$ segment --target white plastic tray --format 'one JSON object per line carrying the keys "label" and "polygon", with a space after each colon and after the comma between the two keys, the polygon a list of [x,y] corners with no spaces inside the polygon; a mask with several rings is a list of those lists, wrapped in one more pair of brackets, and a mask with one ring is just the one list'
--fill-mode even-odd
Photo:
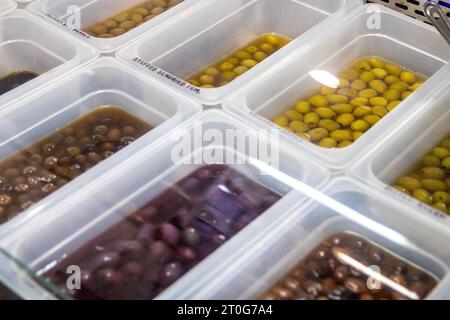
{"label": "white plastic tray", "polygon": [[[75,183],[70,194],[66,193],[64,200],[43,212],[18,230],[4,230],[0,236],[0,246],[13,261],[2,263],[0,278],[24,298],[48,297],[47,293],[26,274],[37,270],[65,252],[74,250],[147,202],[167,188],[174,182],[187,175],[201,164],[182,164],[187,159],[201,155],[204,160],[213,151],[224,156],[223,160],[228,156],[252,160],[241,165],[232,165],[232,167],[280,194],[285,196],[239,233],[204,260],[162,294],[170,296],[173,292],[178,293],[191,286],[205,276],[213,266],[227,265],[226,260],[240,247],[256,235],[264,233],[266,229],[277,223],[287,210],[303,197],[299,192],[293,191],[277,178],[271,171],[273,167],[266,164],[264,168],[259,166],[265,159],[259,155],[249,156],[249,149],[238,149],[217,140],[213,141],[208,138],[192,141],[191,150],[175,163],[172,157],[173,149],[180,144],[180,135],[193,137],[197,131],[212,129],[218,134],[226,135],[227,130],[235,129],[248,130],[248,126],[220,111],[209,111],[198,116],[166,137],[167,139],[144,150],[134,157],[128,157],[126,166],[118,166],[115,171],[103,176],[75,193]],[[314,187],[319,187],[329,180],[328,170],[306,159],[292,154],[287,146],[282,144],[279,148],[280,152],[280,171]],[[255,131],[248,131],[248,136],[263,141],[257,138]]]}
{"label": "white plastic tray", "polygon": [[349,175],[368,184],[414,209],[423,213],[425,217],[429,217],[445,224],[450,227],[450,221],[449,216],[391,187],[399,177],[409,172],[428,153],[450,134],[450,128],[449,124],[450,118],[450,68],[448,68],[447,76],[441,86],[437,87],[432,97],[418,97],[411,101],[411,116],[396,131],[390,138],[383,141],[379,148],[375,148],[347,170]]}
{"label": "white plastic tray", "polygon": [[[121,46],[138,38],[142,35],[166,23],[172,19],[179,19],[194,9],[189,8],[200,0],[186,0],[167,11],[118,37],[107,39],[96,38],[89,35],[82,31],[83,29],[123,11],[143,3],[146,0],[96,0],[92,1],[84,0],[38,0],[27,6],[27,9],[34,13],[38,14],[67,32],[75,35],[79,38],[93,46],[103,53],[111,53]],[[79,29],[74,22],[80,22]]]}
{"label": "white plastic tray", "polygon": [[36,73],[40,76],[0,96],[0,110],[8,103],[20,99],[26,95],[36,91],[74,69],[94,59],[98,54],[96,50],[72,37],[65,34],[52,26],[45,24],[40,20],[23,10],[16,10],[8,15],[0,17],[0,58],[2,62],[0,69],[0,76],[5,76],[12,72],[21,71],[30,71]]}
{"label": "white plastic tray", "polygon": [[362,184],[346,178],[339,178],[332,181],[324,190],[324,194],[354,211],[342,209],[343,214],[339,212],[337,206],[330,208],[326,206],[327,200],[323,197],[302,205],[293,212],[286,214],[282,223],[273,227],[271,231],[254,238],[252,243],[235,253],[233,265],[225,269],[219,267],[214,269],[198,283],[187,291],[176,297],[182,299],[255,299],[262,295],[313,249],[331,235],[344,232],[352,232],[378,244],[399,257],[429,272],[439,278],[440,282],[427,298],[432,299],[448,299],[450,292],[450,254],[446,247],[450,237],[448,231],[439,224],[425,220],[407,207],[390,200],[377,192],[373,192]]}
{"label": "white plastic tray", "polygon": [[[320,85],[308,75],[311,70],[325,70],[333,74],[343,71],[359,58],[375,55],[431,77],[420,89],[416,91],[353,144],[343,149],[326,149],[305,141],[282,129],[282,137],[302,153],[307,154],[322,162],[334,170],[340,171],[349,166],[351,162],[359,157],[379,140],[389,134],[410,112],[407,101],[415,96],[427,96],[437,85],[441,84],[446,72],[443,67],[450,61],[450,51],[448,45],[435,29],[419,21],[378,5],[373,5],[360,7],[346,16],[343,22],[336,23],[330,31],[316,34],[316,41],[308,45],[298,42],[296,44],[297,50],[259,77],[257,81],[237,91],[224,102],[223,107],[227,111],[265,128],[280,128],[269,120],[302,99],[309,97]],[[380,20],[380,28],[372,29],[368,22],[374,13]]]}
{"label": "white plastic tray", "polygon": [[163,88],[150,79],[135,74],[130,68],[111,58],[102,58],[73,73],[48,87],[40,92],[0,110],[0,125],[2,129],[0,136],[0,158],[2,159],[47,135],[71,121],[76,119],[98,106],[107,105],[120,106],[124,110],[151,124],[155,128],[123,150],[103,161],[87,172],[26,210],[10,221],[0,226],[0,239],[2,232],[19,228],[27,221],[45,212],[54,205],[63,202],[75,191],[90,184],[105,173],[112,172],[116,166],[123,166],[124,161],[143,149],[150,146],[172,129],[190,117],[200,112],[201,106],[192,101],[181,96],[169,89]]}
{"label": "white plastic tray", "polygon": [[293,38],[297,38],[296,43],[307,46],[310,40],[320,33],[326,32],[332,21],[342,22],[342,14],[361,4],[360,0],[339,0],[335,1],[321,0],[251,0],[247,1],[237,0],[205,0],[200,2],[202,6],[199,10],[176,21],[167,24],[138,41],[120,50],[117,55],[121,59],[132,65],[136,68],[169,84],[188,94],[195,96],[200,102],[206,105],[216,105],[222,102],[223,98],[245,84],[254,81],[263,70],[285,56],[293,47],[288,45],[277,52],[240,77],[223,87],[212,89],[202,89],[189,85],[183,79],[215,62],[225,56],[232,53],[262,34],[274,32]]}

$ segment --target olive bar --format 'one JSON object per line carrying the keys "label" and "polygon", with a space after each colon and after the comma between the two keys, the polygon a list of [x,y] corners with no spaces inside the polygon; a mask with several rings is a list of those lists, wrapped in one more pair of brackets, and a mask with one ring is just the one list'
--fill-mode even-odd
{"label": "olive bar", "polygon": [[425,77],[378,57],[373,57],[362,58],[355,62],[350,69],[344,71],[335,77],[336,87],[329,87],[327,82],[319,91],[296,104],[271,120],[273,122],[299,137],[324,148],[344,148],[352,144],[423,84]]}
{"label": "olive bar", "polygon": [[[88,299],[152,299],[163,291],[264,212],[280,199],[279,195],[235,170],[225,165],[208,165],[199,168],[176,183],[140,208],[73,252],[66,252],[59,261],[50,261],[39,273],[59,290],[55,293],[63,298]],[[81,289],[68,289],[66,284],[68,275],[65,270],[71,265],[78,265],[81,270]]]}
{"label": "olive bar", "polygon": [[166,11],[182,2],[184,0],[148,0],[139,5],[118,14],[102,22],[96,24],[85,29],[84,31],[92,36],[100,38],[111,38],[119,36],[129,31],[161,14]]}
{"label": "olive bar", "polygon": [[[350,233],[343,233],[333,235],[324,241],[309,254],[286,275],[260,297],[264,300],[290,300],[294,299],[309,300],[416,300],[425,298],[437,284],[437,278],[423,270],[395,256],[356,234]],[[378,277],[374,276],[371,271],[376,273]]]}
{"label": "olive bar", "polygon": [[231,54],[214,63],[203,70],[191,76],[186,79],[189,83],[195,86],[208,89],[224,86],[243,74],[283,47],[291,41],[289,38],[278,34],[273,33],[269,34],[264,34],[258,37],[254,40]]}
{"label": "olive bar", "polygon": [[446,214],[450,215],[450,136],[445,139],[437,146],[431,150],[411,172],[398,178],[394,184],[395,188],[404,193],[414,197],[418,200],[423,202]]}
{"label": "olive bar", "polygon": [[39,141],[26,147],[0,162],[0,223],[4,223],[72,180],[97,164],[120,150],[153,128],[150,125],[115,106],[103,106],[97,108]]}

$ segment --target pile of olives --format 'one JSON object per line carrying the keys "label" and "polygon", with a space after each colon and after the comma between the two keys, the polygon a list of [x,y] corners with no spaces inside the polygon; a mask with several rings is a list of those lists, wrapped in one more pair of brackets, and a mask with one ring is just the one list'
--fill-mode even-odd
{"label": "pile of olives", "polygon": [[115,16],[100,23],[98,23],[84,30],[87,33],[92,36],[100,38],[111,38],[119,36],[134,28],[166,11],[172,7],[182,2],[184,0],[148,0],[136,7],[120,13]]}
{"label": "pile of olives", "polygon": [[259,37],[234,53],[208,67],[202,71],[188,78],[187,81],[194,86],[204,88],[214,88],[224,86],[249,70],[287,44],[291,41],[283,36],[275,34],[267,34]]}
{"label": "pile of olives", "polygon": [[450,215],[450,136],[441,142],[439,146],[434,148],[431,152],[424,157],[418,169],[413,171],[409,174],[399,178],[394,185],[395,188],[445,213]]}
{"label": "pile of olives", "polygon": [[376,57],[369,57],[357,61],[352,68],[341,73],[339,77],[339,84],[337,88],[322,86],[320,91],[306,99],[299,102],[294,106],[272,119],[274,123],[295,134],[300,137],[325,148],[343,148],[349,146],[391,111],[402,101],[421,86],[424,79],[417,74]]}

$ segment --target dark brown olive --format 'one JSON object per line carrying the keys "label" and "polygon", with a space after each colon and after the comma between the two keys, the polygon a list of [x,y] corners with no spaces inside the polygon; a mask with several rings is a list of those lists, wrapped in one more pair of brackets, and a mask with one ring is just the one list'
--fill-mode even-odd
{"label": "dark brown olive", "polygon": [[36,172],[37,170],[38,169],[34,166],[26,166],[22,171],[23,174],[26,175],[30,175]]}
{"label": "dark brown olive", "polygon": [[276,287],[272,289],[272,293],[282,300],[289,300],[294,299],[294,295],[289,289],[279,286]]}
{"label": "dark brown olive", "polygon": [[51,154],[54,150],[55,152],[56,146],[56,144],[54,143],[48,143],[44,145],[42,149],[45,154]]}
{"label": "dark brown olive", "polygon": [[10,204],[12,199],[9,195],[3,194],[1,194],[0,197],[0,206],[6,206]]}
{"label": "dark brown olive", "polygon": [[53,156],[46,158],[46,160],[44,162],[44,166],[48,169],[50,169],[56,167],[58,163],[58,158],[57,158]]}
{"label": "dark brown olive", "polygon": [[125,126],[123,130],[123,134],[126,136],[135,136],[137,134],[137,130],[132,126]]}
{"label": "dark brown olive", "polygon": [[15,191],[19,193],[23,193],[28,191],[29,187],[27,184],[22,183],[17,185],[16,185],[14,189],[15,189]]}
{"label": "dark brown olive", "polygon": [[100,155],[98,153],[94,152],[89,152],[87,155],[88,162],[89,160],[90,162],[95,164],[101,161],[102,159]]}
{"label": "dark brown olive", "polygon": [[69,156],[74,157],[80,154],[81,152],[81,150],[77,147],[72,146],[67,148],[67,152]]}
{"label": "dark brown olive", "polygon": [[20,175],[20,171],[18,169],[14,168],[10,168],[6,170],[5,170],[3,174],[6,178],[11,179],[12,179]]}
{"label": "dark brown olive", "polygon": [[117,128],[113,128],[109,130],[107,134],[107,139],[110,141],[118,141],[121,137],[121,130]]}
{"label": "dark brown olive", "polygon": [[358,278],[355,278],[351,277],[344,280],[344,287],[351,292],[357,294],[367,293],[367,288],[366,283],[362,280]]}

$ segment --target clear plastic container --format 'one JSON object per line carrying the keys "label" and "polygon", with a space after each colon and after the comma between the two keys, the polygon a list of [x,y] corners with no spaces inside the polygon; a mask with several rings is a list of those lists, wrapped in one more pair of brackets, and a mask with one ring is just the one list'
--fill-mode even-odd
{"label": "clear plastic container", "polygon": [[368,184],[414,209],[423,213],[425,217],[430,217],[449,226],[450,222],[449,216],[391,187],[400,176],[410,173],[425,156],[445,138],[449,136],[450,130],[448,125],[450,118],[449,104],[450,100],[450,68],[447,68],[447,77],[442,81],[442,85],[437,87],[432,97],[418,97],[410,102],[411,115],[402,125],[398,127],[395,133],[387,139],[382,141],[379,146],[363,157],[348,170],[349,175]]}
{"label": "clear plastic container", "polygon": [[[430,78],[405,101],[416,95],[425,97],[436,85],[441,83],[445,73],[443,69],[450,57],[448,46],[439,34],[430,26],[379,5],[366,5],[354,10],[327,32],[317,33],[314,41],[305,47],[300,40],[295,43],[297,50],[292,54],[259,77],[257,81],[244,87],[228,98],[223,105],[225,110],[265,128],[280,127],[270,122],[274,117],[293,107],[298,102],[311,96],[325,84],[333,86],[339,73],[351,67],[358,59],[372,56],[376,56],[424,76]],[[327,149],[308,142],[285,130],[281,134],[283,139],[288,141],[299,150],[321,161],[333,170],[342,170],[363,153],[397,126],[410,112],[408,104],[402,102],[365,133],[353,144],[344,148]],[[380,29],[371,25],[375,16],[380,23]]]}
{"label": "clear plastic container", "polygon": [[35,73],[39,76],[12,90],[0,96],[0,105],[4,108],[6,104],[19,99],[31,93],[36,91],[44,85],[48,85],[59,77],[97,57],[97,52],[92,48],[52,27],[45,24],[34,16],[23,10],[16,10],[10,14],[0,18],[0,56],[2,63],[0,67],[0,77],[2,78],[14,72],[27,71]]}
{"label": "clear plastic container", "polygon": [[[271,231],[255,238],[232,257],[234,264],[225,269],[219,267],[214,269],[190,290],[182,294],[179,298],[198,299],[255,299],[261,296],[324,240],[336,234],[349,232],[360,236],[399,258],[438,278],[439,282],[427,299],[448,299],[450,281],[449,270],[450,256],[445,244],[450,240],[447,229],[436,223],[424,220],[411,209],[406,206],[394,202],[377,192],[373,192],[362,184],[346,178],[336,178],[324,190],[324,194],[316,195],[300,185],[298,189],[314,199],[300,206],[293,212],[287,212],[280,224],[272,227]],[[333,201],[340,201],[338,206]]]}
{"label": "clear plastic container", "polygon": [[[178,294],[202,279],[213,266],[226,265],[229,257],[251,239],[279,221],[286,211],[302,197],[298,192],[293,191],[273,175],[274,168],[266,163],[267,159],[260,155],[251,156],[250,149],[239,149],[219,140],[211,140],[208,131],[215,136],[224,135],[231,130],[245,130],[249,137],[266,146],[264,138],[258,138],[255,131],[238,120],[219,111],[206,111],[168,136],[166,140],[146,149],[134,157],[127,160],[127,166],[117,167],[115,171],[103,176],[94,184],[85,185],[80,191],[72,193],[25,225],[12,232],[5,230],[0,238],[0,246],[4,254],[13,260],[5,259],[0,272],[0,278],[11,288],[25,298],[38,297],[48,297],[48,291],[38,284],[42,278],[33,279],[33,275],[51,262],[61,257],[63,253],[73,251],[136,210],[184,177],[200,167],[203,163],[226,163],[225,159],[240,159],[242,164],[229,165],[247,178],[283,196],[278,201],[243,230],[233,237],[162,293],[163,297],[174,293]],[[320,187],[329,179],[329,172],[324,168],[300,156],[293,154],[285,144],[278,145],[280,153],[279,171],[314,187]],[[180,137],[190,137],[184,144],[186,151],[179,159],[174,159],[174,151],[181,147]],[[217,158],[209,159],[213,152],[224,157],[222,162]],[[202,129],[206,134],[203,139],[195,133]],[[270,141],[267,146],[273,147]]]}
{"label": "clear plastic container", "polygon": [[124,149],[101,162],[91,169],[35,204],[4,224],[0,226],[0,233],[20,227],[24,222],[42,214],[54,205],[65,201],[74,191],[91,184],[95,184],[95,180],[104,174],[109,172],[140,151],[150,146],[172,129],[200,111],[201,106],[169,89],[162,88],[152,80],[135,74],[130,68],[111,58],[103,58],[65,77],[58,82],[50,85],[44,90],[28,97],[18,103],[12,104],[0,110],[2,131],[0,135],[0,158],[4,159],[27,146],[54,132],[68,123],[86,114],[97,107],[106,105],[117,106],[126,112],[150,124],[154,129],[135,141]]}
{"label": "clear plastic container", "polygon": [[205,105],[216,105],[221,103],[223,98],[246,83],[252,82],[266,68],[285,56],[293,46],[288,45],[233,81],[223,87],[211,89],[198,88],[186,82],[187,78],[251,42],[263,34],[272,33],[280,34],[293,39],[297,38],[297,43],[305,45],[320,32],[324,32],[333,21],[339,21],[344,13],[362,3],[358,0],[343,0],[337,1],[317,0],[313,1],[307,0],[298,1],[288,0],[255,0],[251,1],[233,0],[207,0],[199,2],[200,8],[183,18],[168,24],[119,51],[117,56],[136,68],[160,79],[185,92],[194,96]]}
{"label": "clear plastic container", "polygon": [[107,19],[114,15],[143,3],[146,0],[130,0],[126,1],[118,0],[97,0],[93,1],[81,0],[38,0],[27,6],[27,10],[31,11],[42,16],[56,25],[93,46],[103,53],[111,53],[121,46],[138,38],[145,33],[155,29],[161,25],[168,23],[172,19],[179,19],[194,9],[189,8],[196,4],[200,0],[186,0],[163,13],[135,28],[117,37],[105,39],[90,36],[82,30]]}
{"label": "clear plastic container", "polygon": [[0,15],[6,14],[13,10],[17,7],[17,5],[14,1],[8,0],[0,0]]}

